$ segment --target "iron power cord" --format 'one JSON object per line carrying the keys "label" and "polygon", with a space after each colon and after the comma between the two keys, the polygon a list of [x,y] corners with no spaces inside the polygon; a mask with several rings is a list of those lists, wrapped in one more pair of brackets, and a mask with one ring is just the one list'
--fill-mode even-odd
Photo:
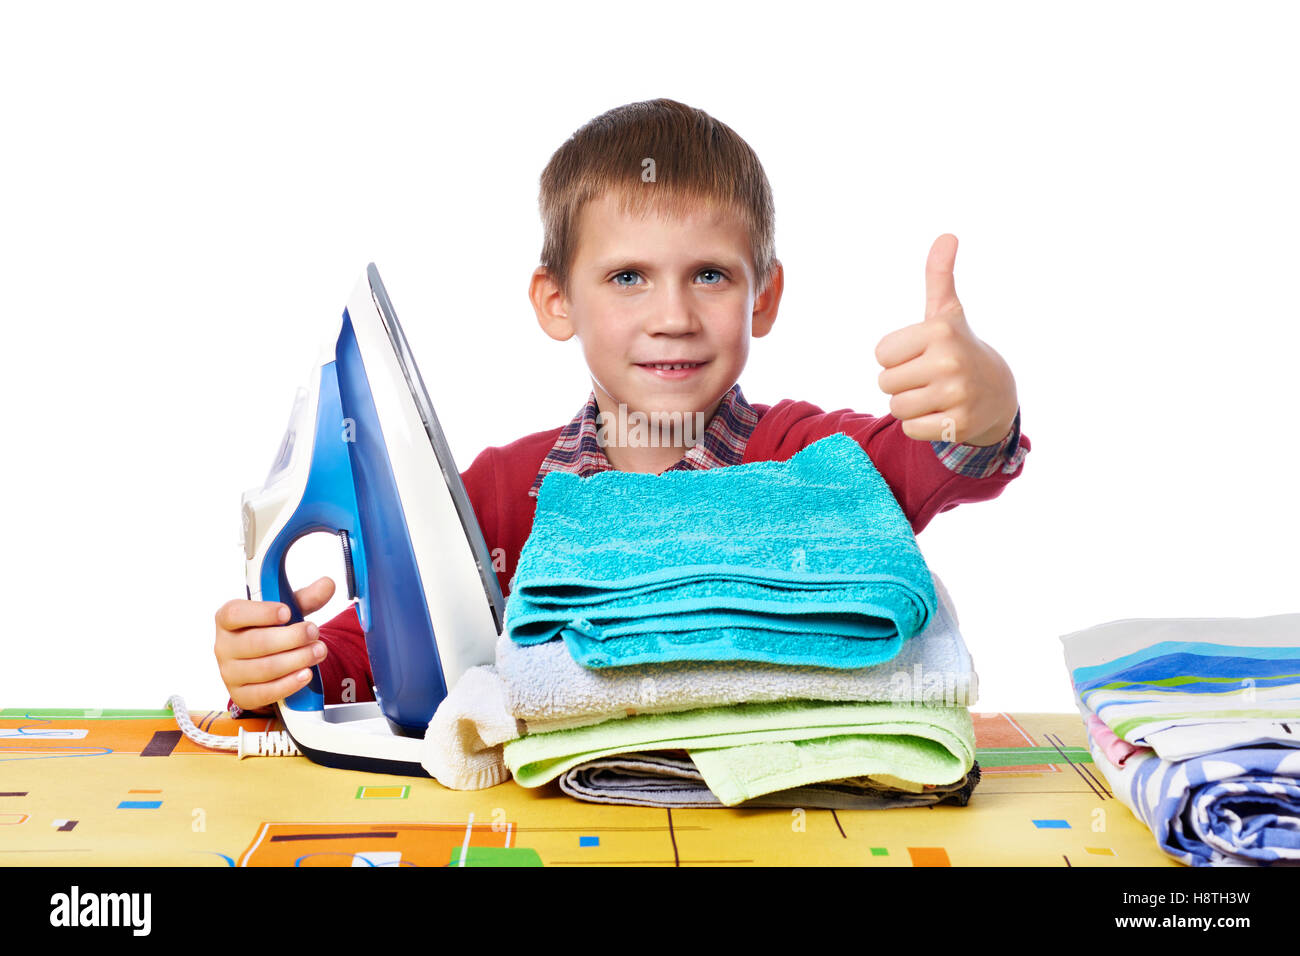
{"label": "iron power cord", "polygon": [[241,726],[238,736],[221,736],[199,730],[194,724],[180,695],[171,695],[166,704],[172,711],[180,728],[189,739],[208,749],[236,751],[240,759],[249,756],[297,756],[302,755],[288,734],[282,731],[246,732]]}

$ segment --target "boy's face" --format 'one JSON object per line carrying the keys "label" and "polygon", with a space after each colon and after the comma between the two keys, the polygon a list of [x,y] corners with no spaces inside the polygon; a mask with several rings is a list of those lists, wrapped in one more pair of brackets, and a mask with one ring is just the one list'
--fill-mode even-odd
{"label": "boy's face", "polygon": [[[580,218],[579,237],[566,298],[542,268],[536,271],[530,293],[543,329],[559,341],[578,336],[590,371],[600,411],[617,414],[620,403],[630,412],[704,412],[710,417],[723,396],[737,381],[747,361],[750,338],[768,334],[775,319],[784,280],[779,265],[768,287],[759,294],[747,230],[737,216],[700,206],[684,219],[665,219],[652,213],[643,219],[620,212],[617,201],[609,195],[585,205]],[[650,364],[692,362],[699,366],[689,371],[658,372]]]}

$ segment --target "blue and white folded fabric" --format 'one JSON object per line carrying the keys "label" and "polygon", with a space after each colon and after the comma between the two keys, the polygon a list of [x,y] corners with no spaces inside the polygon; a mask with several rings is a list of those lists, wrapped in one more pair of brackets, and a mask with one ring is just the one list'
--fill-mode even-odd
{"label": "blue and white folded fabric", "polygon": [[1096,720],[1136,749],[1119,766],[1109,758],[1099,731],[1089,728],[1088,740],[1094,760],[1116,794],[1151,831],[1164,852],[1189,865],[1300,865],[1300,614],[1256,618],[1126,619],[1062,636],[1077,705],[1087,725]]}
{"label": "blue and white folded fabric", "polygon": [[1247,747],[1176,761],[1164,760],[1145,749],[1128,758],[1122,768],[1114,766],[1090,738],[1091,755],[1115,794],[1152,832],[1163,852],[1184,863],[1199,866],[1300,865],[1300,749],[1277,747]]}
{"label": "blue and white folded fabric", "polygon": [[526,645],[562,638],[574,659],[587,668],[601,668],[684,660],[760,662],[845,669],[867,667],[895,657],[905,641],[922,631],[935,612],[936,599],[931,578],[907,519],[888,486],[859,443],[838,432],[804,448],[788,460],[655,475],[608,470],[585,478],[558,470],[547,475],[539,491],[533,525],[511,584],[505,620],[510,639]]}
{"label": "blue and white folded fabric", "polygon": [[1062,636],[1066,661],[1079,705],[1102,720],[1120,738],[1136,746],[1150,747],[1162,758],[1176,760],[1217,752],[1230,747],[1272,743],[1300,747],[1300,613],[1253,618],[1123,619]]}

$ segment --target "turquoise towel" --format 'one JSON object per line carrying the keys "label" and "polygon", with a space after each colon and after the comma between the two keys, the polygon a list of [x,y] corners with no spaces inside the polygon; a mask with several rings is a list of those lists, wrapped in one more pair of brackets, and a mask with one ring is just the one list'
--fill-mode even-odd
{"label": "turquoise towel", "polygon": [[867,667],[895,657],[905,640],[923,630],[937,608],[933,582],[905,514],[865,451],[850,437],[838,432],[804,448],[788,460],[655,475],[606,470],[583,479],[569,472],[550,472],[540,487],[532,531],[522,550],[507,608],[507,633],[521,645],[563,637],[575,661],[593,668],[688,660],[753,661],[838,668]]}

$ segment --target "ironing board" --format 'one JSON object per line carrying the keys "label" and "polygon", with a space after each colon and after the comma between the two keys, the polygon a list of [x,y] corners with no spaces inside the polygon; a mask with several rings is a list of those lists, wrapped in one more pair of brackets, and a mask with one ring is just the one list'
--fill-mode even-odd
{"label": "ironing board", "polygon": [[[1150,833],[1110,791],[1088,755],[1078,714],[975,713],[974,722],[982,780],[968,806],[867,811],[723,809],[668,810],[584,803],[562,794],[556,785],[529,791],[511,782],[483,791],[450,791],[434,781],[320,767],[301,757],[239,759],[232,753],[205,750],[182,736],[168,710],[7,709],[0,710],[0,861],[4,866],[681,866],[828,865],[930,867],[981,865],[1084,867],[1181,866],[1159,851]],[[197,725],[217,735],[277,728],[275,719],[233,719],[224,711],[191,711]]]}

